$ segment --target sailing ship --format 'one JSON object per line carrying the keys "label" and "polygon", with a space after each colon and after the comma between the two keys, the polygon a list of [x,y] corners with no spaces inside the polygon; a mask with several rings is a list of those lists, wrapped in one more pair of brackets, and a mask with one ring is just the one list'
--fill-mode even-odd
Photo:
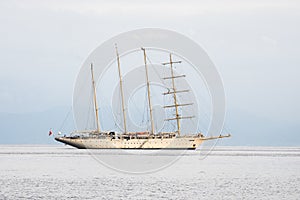
{"label": "sailing ship", "polygon": [[204,141],[228,137],[230,137],[230,134],[224,135],[205,137],[201,132],[181,135],[181,120],[193,118],[193,116],[182,116],[179,111],[179,107],[189,106],[192,103],[179,103],[177,93],[186,92],[189,90],[177,90],[175,86],[175,80],[178,78],[184,78],[186,75],[175,75],[173,67],[174,64],[181,63],[181,61],[173,61],[171,52],[169,55],[169,61],[161,64],[165,66],[169,66],[171,76],[163,78],[171,80],[171,87],[162,95],[171,95],[173,98],[173,104],[164,106],[165,109],[171,109],[175,111],[173,118],[165,119],[167,121],[176,121],[176,131],[168,132],[156,132],[154,128],[153,111],[151,101],[151,94],[148,72],[148,68],[146,51],[145,47],[140,49],[143,51],[146,80],[146,84],[148,104],[148,110],[150,118],[150,125],[151,129],[140,132],[131,132],[127,130],[126,119],[126,112],[124,98],[123,85],[120,62],[120,57],[116,45],[116,51],[118,71],[120,87],[121,102],[123,118],[123,132],[119,133],[112,131],[104,131],[100,129],[99,113],[93,68],[93,64],[91,62],[91,77],[93,92],[93,101],[95,112],[96,130],[76,131],[67,136],[56,136],[54,140],[81,149],[188,149],[193,150],[200,146]]}

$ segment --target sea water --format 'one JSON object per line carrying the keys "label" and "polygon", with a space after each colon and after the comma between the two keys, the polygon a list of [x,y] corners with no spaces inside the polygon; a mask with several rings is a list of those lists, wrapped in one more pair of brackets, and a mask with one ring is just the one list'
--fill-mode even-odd
{"label": "sea water", "polygon": [[[77,149],[67,146],[38,146],[22,145],[16,146],[0,145],[0,199],[300,199],[300,147],[224,147],[220,146],[216,147],[205,156],[199,151],[168,151],[152,153],[148,151],[134,150],[129,151],[115,150],[100,150],[94,151]],[[130,170],[132,166],[140,166],[140,170],[152,164],[155,160],[170,163],[152,171],[147,170],[136,173]],[[128,166],[119,165],[114,167],[103,158],[108,158],[115,161],[128,160]],[[136,158],[145,162],[140,164]]]}

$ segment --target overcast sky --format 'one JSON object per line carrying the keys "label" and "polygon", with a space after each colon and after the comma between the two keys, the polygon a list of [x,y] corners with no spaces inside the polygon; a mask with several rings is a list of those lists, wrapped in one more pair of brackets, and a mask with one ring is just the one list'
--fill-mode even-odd
{"label": "overcast sky", "polygon": [[[0,112],[18,113],[44,111],[60,106],[71,106],[73,86],[81,65],[90,52],[106,40],[120,33],[134,29],[151,27],[168,29],[176,31],[189,37],[201,45],[206,51],[218,69],[223,79],[226,92],[228,116],[232,116],[239,112],[245,112],[252,116],[271,121],[293,124],[298,127],[300,116],[300,60],[299,56],[300,48],[300,1],[277,0],[221,1],[184,1],[180,0],[166,1],[157,0],[145,1],[101,1],[51,0],[47,1],[37,0],[0,0],[0,9]],[[300,130],[293,129],[294,133]],[[235,127],[235,122],[230,124]]]}

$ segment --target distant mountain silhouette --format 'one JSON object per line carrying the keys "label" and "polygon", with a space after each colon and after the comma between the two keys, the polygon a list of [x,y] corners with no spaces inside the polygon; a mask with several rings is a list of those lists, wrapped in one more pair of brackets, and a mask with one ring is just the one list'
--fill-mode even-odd
{"label": "distant mountain silhouette", "polygon": [[266,118],[243,111],[239,110],[229,110],[226,119],[228,126],[230,129],[232,136],[230,139],[220,142],[229,145],[255,146],[299,146],[300,142],[299,132],[300,128],[300,124],[297,124],[296,119],[289,120],[285,121],[270,119]]}
{"label": "distant mountain silhouette", "polygon": [[[255,146],[299,146],[300,140],[298,133],[300,129],[300,124],[296,124],[296,120],[286,122],[278,121],[274,121],[242,111],[236,110],[232,111],[228,111],[226,119],[228,131],[226,130],[223,131],[224,134],[230,132],[233,137],[224,139],[218,141],[218,145]],[[51,127],[54,135],[60,130],[63,134],[68,133],[76,129],[73,120],[73,116],[71,112],[68,118],[65,122],[63,127],[62,125],[68,113],[72,111],[67,107],[58,107],[47,111],[30,113],[18,114],[0,113],[0,144],[58,144],[54,141],[53,136],[47,135]],[[112,122],[103,122],[111,124]]]}
{"label": "distant mountain silhouette", "polygon": [[[54,144],[56,143],[51,136],[47,135],[51,127],[54,134],[56,133],[61,126],[66,116],[70,109],[66,107],[59,107],[57,108],[42,112],[27,113],[17,114],[4,113],[0,113],[0,125],[1,129],[0,141],[1,144]],[[68,127],[65,127],[67,133],[68,132],[75,128],[72,119],[72,115],[70,115],[70,119],[65,123],[69,123]]]}

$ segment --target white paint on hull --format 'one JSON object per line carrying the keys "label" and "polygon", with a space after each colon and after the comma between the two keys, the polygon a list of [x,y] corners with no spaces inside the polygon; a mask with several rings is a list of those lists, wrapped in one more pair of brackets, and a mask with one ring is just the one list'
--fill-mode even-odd
{"label": "white paint on hull", "polygon": [[56,140],[63,143],[73,146],[77,148],[96,149],[194,149],[198,147],[205,139],[200,137],[186,137],[166,138],[160,139],[162,138],[136,139],[122,139],[100,138],[79,138],[61,137],[57,137]]}

